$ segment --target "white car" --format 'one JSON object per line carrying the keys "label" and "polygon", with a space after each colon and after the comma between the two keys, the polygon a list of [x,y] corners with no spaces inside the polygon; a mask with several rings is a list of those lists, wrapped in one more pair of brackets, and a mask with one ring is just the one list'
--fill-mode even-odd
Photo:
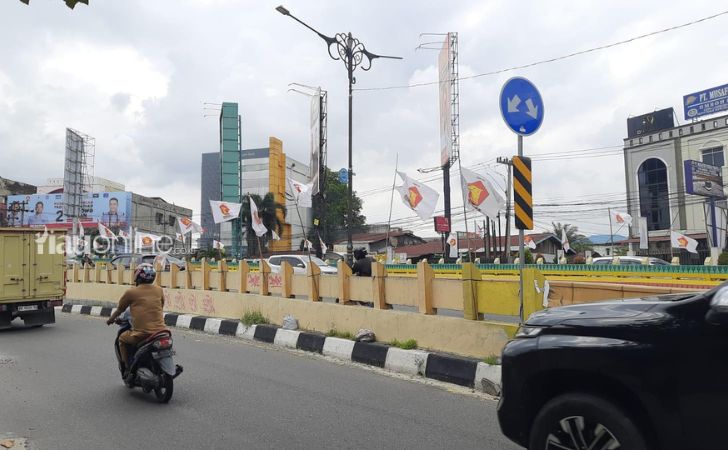
{"label": "white car", "polygon": [[[307,268],[309,263],[309,257],[306,255],[275,255],[270,257],[269,257],[267,261],[271,268],[271,273],[279,273],[281,268],[281,263],[284,261],[288,262],[293,268],[295,274],[306,274]],[[322,260],[315,256],[311,256],[310,261],[315,264],[320,268],[322,274],[337,274],[337,268],[328,265]]]}
{"label": "white car", "polygon": [[[625,256],[619,256],[619,265],[643,265],[643,257]],[[599,257],[593,258],[592,265],[612,265],[614,258],[612,257]],[[666,265],[668,266],[671,264],[661,259],[653,257],[647,257],[647,265],[658,265],[662,266]]]}

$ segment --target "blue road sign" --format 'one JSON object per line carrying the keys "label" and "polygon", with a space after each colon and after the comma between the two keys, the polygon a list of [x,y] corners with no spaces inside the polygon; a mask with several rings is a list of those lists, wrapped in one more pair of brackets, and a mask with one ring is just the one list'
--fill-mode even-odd
{"label": "blue road sign", "polygon": [[347,184],[348,182],[348,170],[344,168],[341,168],[338,172],[338,178],[339,182],[343,184]]}
{"label": "blue road sign", "polygon": [[702,116],[717,113],[728,109],[728,84],[690,94],[683,97],[684,114],[685,120],[690,120]]}
{"label": "blue road sign", "polygon": [[536,132],[540,127],[543,121],[545,111],[542,98],[538,90],[531,82],[524,78],[520,77],[515,77],[508,80],[504,85],[501,91],[500,98],[500,108],[502,117],[510,129],[517,134],[524,136],[530,135]]}

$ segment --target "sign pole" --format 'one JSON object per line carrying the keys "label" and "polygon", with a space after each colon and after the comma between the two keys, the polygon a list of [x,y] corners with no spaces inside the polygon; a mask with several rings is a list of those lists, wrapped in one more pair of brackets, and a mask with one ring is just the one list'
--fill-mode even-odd
{"label": "sign pole", "polygon": [[[524,319],[524,278],[523,274],[525,259],[524,236],[524,229],[520,227],[519,232],[519,315],[522,322]],[[518,156],[523,157],[523,136],[519,134],[518,137]],[[509,242],[505,244],[509,246]]]}
{"label": "sign pole", "polygon": [[715,197],[709,197],[710,205],[711,225],[712,237],[711,235],[712,245],[713,249],[718,247],[717,231],[716,216],[715,201]]}

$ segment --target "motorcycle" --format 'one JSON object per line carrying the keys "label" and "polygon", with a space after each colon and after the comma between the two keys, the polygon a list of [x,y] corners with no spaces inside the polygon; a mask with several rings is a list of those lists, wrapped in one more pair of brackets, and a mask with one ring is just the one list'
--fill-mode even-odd
{"label": "motorcycle", "polygon": [[183,366],[175,365],[173,361],[174,352],[171,331],[163,330],[152,335],[137,345],[134,353],[130,347],[130,369],[126,378],[124,376],[124,369],[119,348],[119,336],[132,327],[129,311],[128,310],[118,317],[115,323],[120,326],[115,341],[115,351],[122,379],[128,388],[141,387],[146,394],[154,391],[157,400],[161,403],[167,403],[171,399],[174,388],[173,380],[183,372]]}

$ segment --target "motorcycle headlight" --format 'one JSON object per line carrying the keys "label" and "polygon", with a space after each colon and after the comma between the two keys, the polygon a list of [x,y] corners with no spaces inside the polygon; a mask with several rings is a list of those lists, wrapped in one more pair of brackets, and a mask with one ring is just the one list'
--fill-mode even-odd
{"label": "motorcycle headlight", "polygon": [[537,337],[542,331],[544,327],[539,327],[523,325],[518,328],[518,329],[515,335],[516,338],[530,338]]}

